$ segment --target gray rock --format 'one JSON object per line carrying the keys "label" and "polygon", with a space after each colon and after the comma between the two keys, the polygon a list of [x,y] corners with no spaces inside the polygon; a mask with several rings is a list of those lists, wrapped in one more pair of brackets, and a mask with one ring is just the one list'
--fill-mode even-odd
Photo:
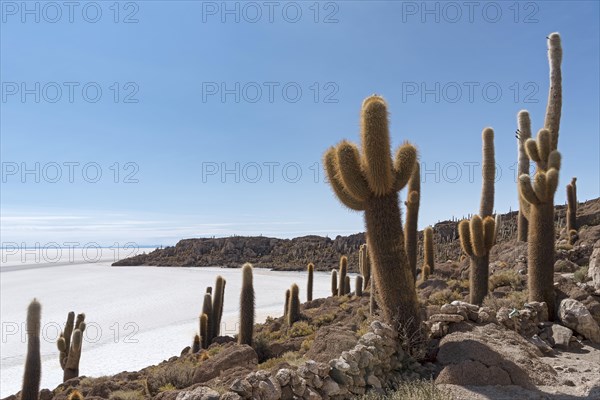
{"label": "gray rock", "polygon": [[284,369],[280,369],[276,374],[276,378],[281,386],[284,386],[288,384],[290,380],[291,375],[291,371],[289,369],[285,368]]}
{"label": "gray rock", "polygon": [[560,321],[567,327],[582,335],[586,338],[595,343],[600,343],[600,327],[587,309],[581,302],[567,298],[560,302],[558,313]]}
{"label": "gray rock", "polygon": [[449,304],[456,306],[464,307],[469,310],[474,311],[478,311],[479,309],[480,308],[476,305],[468,303],[463,301],[456,300],[454,301],[453,301]]}
{"label": "gray rock", "polygon": [[220,400],[220,394],[213,390],[208,387],[201,386],[189,391],[182,391],[177,395],[176,400]]}
{"label": "gray rock", "polygon": [[323,385],[321,389],[323,393],[327,396],[332,397],[330,396],[338,395],[342,392],[340,388],[339,384],[332,379],[330,378],[326,378],[323,383]]}
{"label": "gray rock", "polygon": [[429,320],[435,322],[455,322],[453,323],[464,321],[465,319],[463,316],[455,314],[435,314],[430,317]]}
{"label": "gray rock", "polygon": [[237,379],[230,385],[230,390],[238,394],[242,397],[246,398],[252,396],[252,385],[245,379]]}
{"label": "gray rock", "polygon": [[441,313],[446,314],[456,314],[458,311],[458,307],[455,305],[449,304],[445,304],[441,306],[440,311]]}
{"label": "gray rock", "polygon": [[558,324],[554,324],[548,328],[549,339],[551,344],[557,346],[568,347],[570,341],[573,334],[572,330],[566,327],[562,326]]}
{"label": "gray rock", "polygon": [[594,244],[594,249],[591,255],[589,263],[588,272],[588,277],[592,280],[591,282],[593,286],[596,290],[600,290],[600,239]]}

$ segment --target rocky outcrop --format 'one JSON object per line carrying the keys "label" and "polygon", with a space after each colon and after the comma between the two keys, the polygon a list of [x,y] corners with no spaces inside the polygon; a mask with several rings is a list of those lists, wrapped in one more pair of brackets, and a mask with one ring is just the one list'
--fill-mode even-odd
{"label": "rocky outcrop", "polygon": [[591,280],[592,285],[596,291],[600,291],[600,240],[595,243],[593,251],[591,255],[588,270],[588,276]]}
{"label": "rocky outcrop", "polygon": [[449,334],[441,340],[437,357],[443,368],[436,379],[436,383],[442,383],[479,386],[496,385],[517,385],[531,390],[536,385],[546,385],[556,383],[556,373],[553,368],[541,361],[541,352],[532,344],[514,332],[503,329],[492,323],[484,326],[477,326],[468,332],[457,332]]}
{"label": "rocky outcrop", "polygon": [[212,379],[220,376],[223,371],[230,371],[235,368],[238,369],[244,369],[251,371],[255,369],[258,363],[257,355],[255,351],[252,347],[245,345],[237,345],[233,343],[228,343],[214,356],[208,359],[204,362],[194,371],[193,380],[194,383],[204,383]]}

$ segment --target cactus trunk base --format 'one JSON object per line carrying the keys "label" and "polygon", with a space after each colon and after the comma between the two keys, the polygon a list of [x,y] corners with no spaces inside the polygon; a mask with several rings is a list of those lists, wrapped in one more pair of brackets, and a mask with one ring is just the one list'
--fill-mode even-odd
{"label": "cactus trunk base", "polygon": [[[528,273],[529,301],[547,302],[549,318],[553,322],[555,315],[554,270],[555,255],[553,250],[555,246],[554,222],[554,208],[552,202],[531,206],[529,224],[528,261]],[[547,250],[552,248],[552,252]]]}
{"label": "cactus trunk base", "polygon": [[481,305],[485,297],[488,293],[489,262],[489,254],[484,255],[486,256],[481,257],[471,256],[470,267],[470,304]]}

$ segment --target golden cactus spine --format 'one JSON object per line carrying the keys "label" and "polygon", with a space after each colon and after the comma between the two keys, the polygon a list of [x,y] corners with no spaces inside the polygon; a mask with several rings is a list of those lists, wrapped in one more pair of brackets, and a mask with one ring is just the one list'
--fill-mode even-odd
{"label": "golden cactus spine", "polygon": [[307,283],[307,301],[312,301],[313,297],[313,285],[314,265],[313,263],[309,263],[307,267],[308,272]]}
{"label": "golden cactus spine", "polygon": [[287,314],[287,322],[289,326],[292,326],[294,322],[298,321],[300,318],[300,309],[299,290],[298,285],[294,283],[290,289],[290,297],[289,308]]}
{"label": "golden cactus spine", "polygon": [[240,321],[238,339],[238,344],[245,344],[251,346],[253,342],[253,335],[255,312],[255,295],[253,285],[253,269],[251,263],[246,263],[242,268],[242,286],[240,298]]}
{"label": "golden cactus spine", "polygon": [[346,287],[347,265],[347,257],[345,256],[341,256],[340,261],[339,275],[338,294],[341,296],[347,294],[346,291]]}
{"label": "golden cactus spine", "polygon": [[329,149],[324,156],[324,163],[330,183],[335,194],[344,205],[353,210],[364,211],[368,243],[374,278],[378,294],[379,305],[387,322],[395,324],[399,322],[405,325],[408,333],[418,335],[420,331],[419,312],[414,279],[409,266],[404,246],[404,237],[400,215],[398,192],[407,184],[416,163],[417,156],[415,147],[407,143],[398,148],[394,161],[391,155],[387,105],[382,97],[370,96],[363,103],[361,117],[361,133],[362,155],[355,144],[344,141]]}
{"label": "golden cactus spine", "polygon": [[[518,146],[518,176],[524,175],[529,175],[530,171],[530,162],[525,147],[525,142],[531,138],[531,125],[529,113],[525,110],[521,110],[518,114],[517,118],[518,122],[517,140]],[[517,226],[517,241],[527,242],[528,226],[527,218],[529,207],[529,205],[522,197],[519,193],[519,208]]]}
{"label": "golden cactus spine", "polygon": [[26,327],[27,333],[27,353],[22,384],[21,400],[38,400],[41,375],[40,335],[41,323],[41,305],[35,298],[28,307],[27,314],[27,323]]}
{"label": "golden cactus spine", "polygon": [[82,336],[86,326],[85,323],[85,313],[78,314],[75,321],[75,317],[74,312],[70,312],[67,317],[67,321],[64,332],[62,332],[57,342],[57,346],[60,353],[59,358],[60,363],[63,370],[63,382],[79,376],[79,365],[82,347]]}
{"label": "golden cactus spine", "polygon": [[417,256],[418,234],[418,215],[420,203],[420,165],[416,161],[413,172],[409,180],[408,185],[407,199],[405,202],[406,209],[405,232],[405,248],[410,268],[414,278],[416,281]]}
{"label": "golden cactus spine", "polygon": [[428,265],[430,273],[434,271],[435,264],[434,257],[433,227],[429,226],[424,229],[423,235],[424,237],[424,257],[423,268]]}
{"label": "golden cactus spine", "polygon": [[68,395],[67,400],[84,400],[84,395],[83,397],[82,393],[75,389]]}
{"label": "golden cactus spine", "polygon": [[555,238],[554,215],[554,197],[558,184],[561,156],[557,149],[558,141],[562,99],[561,65],[562,57],[561,39],[559,33],[552,33],[548,38],[548,54],[550,69],[550,88],[545,120],[544,128],[539,131],[535,139],[528,139],[525,143],[528,158],[536,163],[536,171],[534,177],[524,174],[519,177],[519,192],[523,199],[529,205],[528,220],[529,225],[528,234],[528,285],[529,301],[547,302],[550,320],[554,320],[555,316],[554,271],[554,244]]}

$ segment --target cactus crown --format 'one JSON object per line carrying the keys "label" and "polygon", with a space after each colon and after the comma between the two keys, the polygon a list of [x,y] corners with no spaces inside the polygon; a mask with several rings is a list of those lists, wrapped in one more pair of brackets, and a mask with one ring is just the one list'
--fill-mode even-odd
{"label": "cactus crown", "polygon": [[341,202],[350,209],[357,210],[364,210],[366,201],[371,197],[379,197],[401,189],[407,184],[416,163],[417,153],[415,147],[407,143],[398,148],[394,161],[391,156],[387,106],[382,97],[374,95],[365,99],[362,106],[361,119],[361,135],[362,155],[356,145],[347,141],[342,141],[338,145],[327,150],[324,157],[324,163],[332,188]]}
{"label": "cactus crown", "polygon": [[464,220],[460,222],[458,226],[461,246],[464,252],[471,257],[483,257],[489,252],[495,243],[496,237],[496,223],[494,218],[490,216],[486,217],[482,220],[479,215],[475,215],[469,220]]}

